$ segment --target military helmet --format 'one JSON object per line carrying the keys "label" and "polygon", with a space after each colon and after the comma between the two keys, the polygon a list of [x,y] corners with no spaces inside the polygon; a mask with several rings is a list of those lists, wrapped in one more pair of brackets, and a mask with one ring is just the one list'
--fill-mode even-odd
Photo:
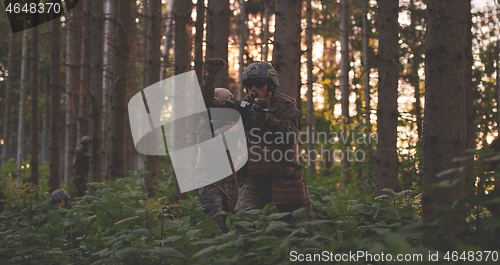
{"label": "military helmet", "polygon": [[278,74],[276,70],[269,63],[261,62],[256,62],[251,64],[247,67],[243,73],[243,82],[244,84],[253,79],[265,79],[270,80],[274,83],[274,87],[279,86]]}
{"label": "military helmet", "polygon": [[89,145],[90,137],[88,136],[83,136],[81,139],[80,144],[84,146],[88,146]]}
{"label": "military helmet", "polygon": [[70,197],[66,191],[61,189],[57,189],[51,193],[51,204],[56,204],[59,200],[66,199],[70,200]]}
{"label": "military helmet", "polygon": [[220,104],[225,104],[225,103],[228,99],[233,98],[233,95],[228,89],[224,88],[216,88],[214,92],[215,99],[216,98],[217,98]]}

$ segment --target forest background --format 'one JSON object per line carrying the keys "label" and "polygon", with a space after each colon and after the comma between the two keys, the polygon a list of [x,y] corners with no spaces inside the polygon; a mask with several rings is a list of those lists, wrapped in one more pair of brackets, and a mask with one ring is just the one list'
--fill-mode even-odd
{"label": "forest background", "polygon": [[[484,149],[498,134],[500,91],[498,10],[495,1],[437,1],[400,0],[375,1],[361,0],[315,1],[226,0],[222,1],[160,0],[128,1],[105,0],[101,1],[82,1],[62,18],[22,32],[12,33],[6,12],[0,12],[0,80],[2,166],[0,170],[0,187],[5,195],[0,258],[14,263],[40,259],[80,262],[132,262],[146,254],[152,262],[187,262],[242,261],[272,264],[286,260],[285,253],[292,249],[344,251],[353,250],[387,251],[391,253],[426,253],[426,249],[479,251],[499,249],[498,196],[495,192],[495,173],[488,171],[490,163],[499,158]],[[281,216],[271,205],[259,212],[261,219],[252,221],[228,215],[231,236],[216,234],[217,241],[204,241],[214,226],[198,208],[196,194],[180,194],[169,157],[143,156],[135,150],[128,125],[127,102],[142,89],[163,79],[194,69],[201,81],[204,58],[223,58],[229,64],[217,77],[216,86],[229,88],[238,99],[245,98],[240,72],[253,61],[270,61],[279,72],[282,91],[297,99],[302,112],[302,128],[305,139],[301,144],[302,160],[318,220],[314,223],[300,222],[301,212],[293,213],[298,222],[291,226],[278,220]],[[91,136],[91,171],[92,193],[78,200],[80,205],[69,211],[53,209],[47,202],[47,193],[59,188],[67,188],[75,149],[83,135]],[[306,227],[319,226],[317,233],[304,242],[296,238]],[[254,230],[252,236],[237,234],[233,227],[238,224]],[[238,255],[228,252],[227,247],[241,247]],[[27,240],[36,234],[39,241]]]}

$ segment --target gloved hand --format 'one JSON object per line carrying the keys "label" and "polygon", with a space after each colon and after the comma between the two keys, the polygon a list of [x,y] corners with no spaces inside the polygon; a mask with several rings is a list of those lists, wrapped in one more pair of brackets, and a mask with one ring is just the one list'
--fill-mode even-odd
{"label": "gloved hand", "polygon": [[217,73],[225,67],[226,63],[222,58],[210,58],[205,60],[205,73],[208,74],[215,74]]}
{"label": "gloved hand", "polygon": [[254,116],[253,118],[256,123],[258,127],[260,127],[264,124],[267,117],[270,114],[265,111],[269,109],[269,107],[270,103],[268,99],[264,98],[256,98],[254,102],[255,102],[254,111]]}

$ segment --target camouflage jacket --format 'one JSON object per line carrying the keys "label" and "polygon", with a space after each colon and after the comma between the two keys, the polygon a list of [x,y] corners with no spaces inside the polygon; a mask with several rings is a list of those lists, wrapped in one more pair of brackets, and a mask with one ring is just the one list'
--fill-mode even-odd
{"label": "camouflage jacket", "polygon": [[[241,114],[247,135],[248,161],[243,172],[240,170],[237,177],[239,184],[244,179],[248,177],[259,176],[273,176],[272,189],[272,200],[273,204],[305,204],[307,197],[302,180],[302,167],[299,162],[298,157],[298,140],[300,112],[297,107],[294,99],[286,95],[279,92],[275,92],[270,100],[269,109],[269,113],[262,113],[258,114],[247,110],[241,107],[241,102],[235,99],[230,99],[225,103],[225,107],[233,108],[239,111]],[[213,82],[210,80],[202,85],[202,92],[207,107],[215,107],[213,99]]]}
{"label": "camouflage jacket", "polygon": [[81,146],[76,149],[74,158],[73,163],[72,174],[75,175],[81,176],[85,176],[88,174],[89,170],[89,161],[90,157],[89,150],[87,147]]}

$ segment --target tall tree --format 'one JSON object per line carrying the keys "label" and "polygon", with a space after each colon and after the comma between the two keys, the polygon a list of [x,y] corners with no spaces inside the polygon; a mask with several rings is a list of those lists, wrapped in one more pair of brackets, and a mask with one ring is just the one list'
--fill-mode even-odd
{"label": "tall tree", "polygon": [[50,135],[50,166],[49,187],[49,191],[51,192],[59,188],[61,179],[60,172],[61,167],[60,154],[60,128],[61,112],[60,105],[61,97],[60,72],[60,37],[61,35],[60,30],[61,26],[59,20],[56,19],[49,22],[51,30],[50,45],[50,52],[51,72],[50,76],[51,96],[51,113],[50,126],[51,130]]}
{"label": "tall tree", "polygon": [[[110,112],[112,97],[113,96],[112,91],[114,70],[115,48],[115,38],[116,16],[116,0],[105,0],[104,5],[104,30],[103,34],[104,38],[103,55],[103,97],[102,102],[103,106],[102,113],[102,154],[103,168],[107,168],[108,162],[108,143],[111,128],[110,127]],[[108,173],[108,179],[110,177]]]}
{"label": "tall tree", "polygon": [[[340,68],[340,75],[341,107],[341,114],[343,118],[343,124],[348,124],[350,119],[349,108],[349,99],[350,95],[349,80],[350,65],[349,48],[349,23],[350,25],[349,5],[348,0],[340,0],[339,10],[340,14],[339,22],[340,38],[341,49]],[[341,175],[344,181],[341,186],[345,188],[346,184],[350,179],[350,173],[347,171],[349,167],[349,162],[347,156],[343,154],[341,164],[342,162],[342,168]],[[346,133],[343,129],[340,133],[344,135]],[[348,150],[347,146],[345,150]]]}
{"label": "tall tree", "polygon": [[118,27],[116,27],[116,49],[115,72],[115,78],[116,82],[112,87],[112,92],[113,96],[111,112],[111,131],[109,154],[110,152],[110,160],[108,164],[108,179],[118,178],[122,178],[126,176],[125,164],[125,148],[127,125],[126,127],[127,117],[127,102],[130,86],[133,81],[131,74],[132,62],[132,42],[134,30],[134,26],[132,13],[133,9],[133,2],[125,1],[118,1],[117,6],[117,15]]}
{"label": "tall tree", "polygon": [[[160,68],[161,60],[160,62],[161,55],[160,51],[161,21],[161,0],[150,0],[150,22],[148,32],[148,45],[147,64],[146,87],[160,81]],[[151,173],[151,174],[144,179],[144,187],[149,197],[154,197],[157,190],[157,181],[159,169],[158,166],[158,156],[146,156],[145,165],[145,169]]]}
{"label": "tall tree", "polygon": [[[203,40],[205,29],[204,31],[205,17],[205,6],[203,0],[197,0],[196,9],[196,15],[197,13],[195,25],[196,32],[194,44],[195,45],[194,56],[195,69],[199,82],[202,82],[203,78],[202,76],[203,68]],[[176,0],[171,0],[174,1]]]}
{"label": "tall tree", "polygon": [[[229,33],[230,7],[229,0],[208,0],[207,15],[206,22],[207,26],[206,35],[206,58],[221,58],[228,62],[228,43]],[[215,87],[220,87],[229,88],[229,80],[228,67],[219,72],[216,78]]]}
{"label": "tall tree", "polygon": [[379,8],[379,42],[378,65],[379,76],[378,87],[377,128],[378,139],[377,144],[376,167],[376,196],[382,194],[382,188],[390,188],[394,190],[398,190],[398,173],[399,163],[397,151],[397,127],[399,115],[397,102],[398,98],[399,58],[398,32],[399,32],[398,18],[399,0],[382,0],[378,2]]}
{"label": "tall tree", "polygon": [[[263,42],[262,51],[262,61],[267,62],[268,60],[269,46],[269,42],[270,34],[269,29],[270,21],[269,23],[271,10],[272,2],[271,0],[265,0],[265,7],[263,16],[262,37]],[[242,0],[240,0],[240,2],[245,2]]]}
{"label": "tall tree", "polygon": [[341,105],[342,111],[342,115],[346,121],[349,119],[349,98],[350,94],[349,81],[350,62],[349,55],[349,20],[350,22],[349,7],[348,0],[340,0],[340,16],[339,20],[340,40],[341,47],[340,76]]}
{"label": "tall tree", "polygon": [[[30,167],[31,183],[36,186],[40,185],[39,184],[39,116],[39,62],[39,27],[35,27],[31,29],[32,33],[32,61],[31,59],[32,66],[31,73],[32,71],[31,84],[32,82],[31,91],[31,156]],[[36,15],[33,17],[35,18],[34,22],[37,23],[38,21],[38,16]]]}
{"label": "tall tree", "polygon": [[290,96],[300,102],[300,94],[297,88],[300,83],[300,71],[299,73],[301,49],[300,48],[300,41],[301,25],[300,25],[302,1],[300,0],[276,0],[275,5],[276,22],[275,25],[275,36],[273,52],[273,60],[272,62],[279,75],[279,79],[280,83],[279,90]]}
{"label": "tall tree", "polygon": [[10,102],[11,104],[11,97],[12,83],[14,76],[14,62],[15,52],[14,43],[16,35],[9,31],[8,56],[7,68],[8,74],[6,82],[5,100],[3,122],[3,134],[4,140],[2,152],[2,164],[5,163],[8,158],[11,138],[9,137],[10,131],[10,121],[9,123],[10,118],[11,110],[10,112],[11,107]]}
{"label": "tall tree", "polygon": [[[437,174],[445,170],[462,166],[464,162],[453,162],[454,157],[464,157],[466,148],[465,115],[465,89],[469,72],[467,58],[469,46],[467,42],[467,34],[470,0],[444,0],[440,1],[428,1],[426,14],[427,20],[426,45],[426,62],[425,73],[426,79],[424,127],[423,133],[424,171],[424,186],[438,183],[444,180],[464,182],[464,173],[457,171],[438,177]],[[438,209],[451,206],[454,202],[464,196],[464,188],[444,188],[425,191],[422,198],[422,216],[424,224],[428,224],[440,218],[444,224],[443,230],[431,238],[424,238],[424,244],[430,248],[439,249],[443,247],[442,243],[451,241],[464,227],[466,218],[461,214],[446,212],[441,213]]]}
{"label": "tall tree", "polygon": [[368,46],[370,35],[371,27],[370,23],[368,19],[368,12],[369,0],[363,0],[363,4],[362,8],[363,10],[362,21],[363,43],[362,41],[363,49],[363,66],[364,70],[363,75],[364,90],[365,102],[365,107],[364,111],[366,128],[366,132],[369,133],[371,130],[371,121],[370,117],[371,113],[370,100],[371,102],[370,82],[369,84],[370,78],[370,71],[371,69],[369,65],[369,46]]}
{"label": "tall tree", "polygon": [[315,163],[316,157],[312,155],[312,150],[315,150],[314,136],[314,116],[313,93],[313,65],[312,56],[313,58],[312,49],[313,38],[312,35],[312,13],[311,0],[307,0],[306,16],[307,24],[306,40],[307,48],[307,88],[308,86],[307,95],[307,124],[308,140],[307,144],[308,164],[308,170],[310,174],[315,173]]}
{"label": "tall tree", "polygon": [[500,131],[500,39],[498,39],[496,45],[497,50],[496,52],[497,56],[496,69],[496,87],[497,93],[496,97],[497,107],[497,130]]}
{"label": "tall tree", "polygon": [[24,157],[24,118],[26,95],[27,78],[28,72],[27,74],[28,60],[28,31],[24,30],[23,34],[22,43],[22,48],[21,71],[21,83],[19,95],[20,95],[19,102],[18,130],[17,141],[17,168],[21,168],[22,160]]}
{"label": "tall tree", "polygon": [[77,146],[77,128],[76,117],[78,105],[74,104],[78,101],[78,87],[80,79],[80,68],[79,68],[81,53],[81,33],[80,16],[82,12],[82,5],[78,5],[72,12],[66,15],[66,87],[66,113],[65,136],[65,148],[64,157],[65,161],[64,172],[64,183],[67,183],[70,177],[75,150]]}
{"label": "tall tree", "polygon": [[[190,9],[191,0],[176,0],[174,4],[175,30],[174,49],[175,50],[174,57],[174,74],[177,75],[186,72],[190,69],[190,54],[189,56],[190,44],[189,35],[187,31],[188,28],[191,23],[190,18]],[[174,200],[177,204],[181,200],[186,200],[186,195],[181,193],[176,178],[175,178]],[[174,102],[179,107],[183,105],[182,98]],[[186,124],[179,122],[174,125],[177,126],[186,126]],[[172,139],[175,141],[183,141],[186,139]],[[183,137],[174,133],[175,137]],[[207,57],[210,56],[207,49]],[[208,22],[208,13],[207,15],[207,24]],[[208,32],[207,30],[207,41],[208,39]],[[223,44],[225,40],[221,40]]]}
{"label": "tall tree", "polygon": [[239,77],[237,91],[237,98],[241,100],[243,97],[243,75],[242,75],[244,67],[244,60],[246,41],[246,34],[247,28],[246,23],[247,17],[246,6],[246,2],[243,0],[239,0],[239,11],[240,9],[238,28],[238,40],[239,44],[238,49],[239,49],[238,60],[239,67],[238,68]]}
{"label": "tall tree", "polygon": [[90,42],[91,32],[91,1],[85,1],[80,5],[83,5],[82,25],[81,58],[80,57],[81,64],[80,79],[78,91],[78,112],[77,119],[78,117],[77,130],[77,142],[84,136],[90,134],[90,114],[89,116],[90,108],[90,66],[91,46]]}
{"label": "tall tree", "polygon": [[91,6],[91,12],[92,16],[91,21],[91,33],[90,44],[91,48],[90,63],[90,91],[90,128],[91,132],[90,151],[90,162],[89,181],[102,182],[102,111],[103,107],[102,103],[103,89],[103,23],[102,19],[103,15],[103,0],[93,0]]}

